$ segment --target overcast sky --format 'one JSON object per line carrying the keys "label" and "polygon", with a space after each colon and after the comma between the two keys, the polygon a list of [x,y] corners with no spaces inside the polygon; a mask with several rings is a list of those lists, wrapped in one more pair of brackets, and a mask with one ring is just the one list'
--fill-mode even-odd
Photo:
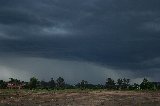
{"label": "overcast sky", "polygon": [[64,77],[67,82],[74,83],[83,79],[87,80],[91,83],[103,83],[107,77],[111,77],[115,79],[124,77],[133,79],[134,81],[138,81],[142,78],[146,77],[156,81],[160,81],[160,5],[160,0],[0,0],[0,79],[8,79],[10,76],[24,80],[28,80],[30,77],[34,76],[42,80],[47,80],[52,77],[56,78],[60,76]]}

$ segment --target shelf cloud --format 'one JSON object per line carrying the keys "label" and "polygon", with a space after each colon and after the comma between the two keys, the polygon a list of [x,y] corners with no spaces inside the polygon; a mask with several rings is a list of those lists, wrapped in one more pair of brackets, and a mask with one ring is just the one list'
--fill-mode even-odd
{"label": "shelf cloud", "polygon": [[[95,82],[95,78],[102,80],[105,74],[115,78],[122,77],[129,77],[135,79],[139,79],[146,77],[158,81],[160,80],[158,76],[160,74],[159,70],[160,44],[160,13],[159,0],[149,1],[151,0],[87,0],[83,1],[77,0],[16,0],[0,0],[0,59],[1,57],[0,66],[0,72],[3,73],[3,77],[14,76],[20,72],[22,76],[26,72],[28,77],[35,76],[39,77],[41,79],[45,78],[51,74],[43,74],[41,69],[48,70],[48,73],[53,73],[55,77],[58,76],[64,76],[68,82],[77,78],[76,73],[81,75],[77,80],[88,78],[88,80]],[[36,64],[27,69],[27,64],[33,63]],[[55,63],[56,70],[53,70],[51,63]],[[43,68],[37,68],[43,65]],[[123,75],[119,73],[128,73]],[[36,65],[41,61],[40,65]],[[60,67],[66,67],[63,69]],[[84,70],[83,67],[87,67]],[[113,74],[109,73],[113,72]],[[110,71],[103,71],[108,70]]]}

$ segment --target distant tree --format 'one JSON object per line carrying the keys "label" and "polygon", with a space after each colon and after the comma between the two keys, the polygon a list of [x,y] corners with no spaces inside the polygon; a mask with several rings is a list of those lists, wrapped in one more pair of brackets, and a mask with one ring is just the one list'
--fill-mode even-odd
{"label": "distant tree", "polygon": [[140,88],[143,90],[150,90],[154,89],[154,84],[150,82],[149,82],[147,78],[144,78],[142,83],[140,84]]}
{"label": "distant tree", "polygon": [[132,84],[134,85],[129,85],[129,90],[139,90],[140,89],[140,85],[136,83]]}
{"label": "distant tree", "polygon": [[42,80],[40,83],[40,88],[44,89],[48,89],[49,85],[48,82]]}
{"label": "distant tree", "polygon": [[154,88],[154,90],[160,90],[160,82],[150,82],[153,84]]}
{"label": "distant tree", "polygon": [[38,80],[37,78],[34,77],[30,78],[30,80],[29,85],[30,89],[34,89],[37,88]]}
{"label": "distant tree", "polygon": [[159,91],[160,89],[160,82],[157,82],[156,87]]}
{"label": "distant tree", "polygon": [[129,85],[130,81],[130,79],[127,79],[126,84]]}
{"label": "distant tree", "polygon": [[58,77],[60,78],[57,78],[56,83],[57,81],[57,87],[60,88],[64,88],[65,86],[65,82],[63,78],[62,77]]}
{"label": "distant tree", "polygon": [[8,82],[13,83],[14,82],[14,78],[8,78],[11,80]]}
{"label": "distant tree", "polygon": [[88,89],[100,89],[104,88],[104,86],[99,84],[100,85],[89,84],[88,81],[82,80],[82,81],[76,84],[75,87],[76,88],[80,88],[81,90]]}
{"label": "distant tree", "polygon": [[75,87],[74,86],[69,84],[65,84],[65,89],[75,89]]}
{"label": "distant tree", "polygon": [[147,87],[149,82],[148,79],[144,78],[142,83],[140,84],[140,88],[143,89],[147,89],[149,87]]}
{"label": "distant tree", "polygon": [[96,84],[96,89],[105,89],[106,87],[106,85],[98,84],[97,86]]}
{"label": "distant tree", "polygon": [[89,81],[82,80],[80,83],[80,88],[83,89],[87,88],[88,82]]}
{"label": "distant tree", "polygon": [[109,78],[106,80],[106,87],[109,89],[114,89],[115,87],[115,83],[113,79]]}
{"label": "distant tree", "polygon": [[1,80],[0,81],[0,89],[3,89],[7,87],[7,85],[5,81]]}
{"label": "distant tree", "polygon": [[49,82],[49,86],[50,88],[54,88],[56,85],[55,81],[54,81],[52,77],[51,80]]}
{"label": "distant tree", "polygon": [[10,79],[9,83],[11,83],[15,85],[17,85],[21,84],[21,81],[17,79],[12,78],[8,78]]}
{"label": "distant tree", "polygon": [[129,85],[130,79],[128,79],[124,78],[122,84],[122,89],[128,89],[129,87]]}
{"label": "distant tree", "polygon": [[122,89],[123,80],[122,79],[118,79],[117,82],[119,91],[120,90]]}
{"label": "distant tree", "polygon": [[123,84],[127,84],[127,79],[125,77],[123,80]]}
{"label": "distant tree", "polygon": [[134,90],[139,90],[140,89],[140,85],[136,83],[134,83],[133,87],[134,85]]}
{"label": "distant tree", "polygon": [[82,88],[86,88],[86,87],[88,83],[88,81],[82,80],[81,83],[80,83]]}

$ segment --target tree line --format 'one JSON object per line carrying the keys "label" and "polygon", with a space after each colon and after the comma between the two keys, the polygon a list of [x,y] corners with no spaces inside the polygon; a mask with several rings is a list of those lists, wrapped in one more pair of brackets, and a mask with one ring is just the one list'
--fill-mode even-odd
{"label": "tree line", "polygon": [[25,89],[46,89],[50,90],[55,89],[82,89],[80,90],[89,89],[99,89],[116,90],[160,90],[160,82],[151,82],[146,78],[144,78],[141,84],[135,84],[137,83],[131,84],[130,83],[130,79],[123,78],[123,79],[120,78],[116,81],[111,78],[107,78],[105,84],[96,84],[98,85],[88,83],[88,81],[83,80],[78,83],[74,85],[66,84],[64,78],[60,77],[58,77],[55,81],[52,77],[49,81],[39,81],[37,78],[33,77],[31,77],[29,82],[21,81],[17,79],[11,78],[9,78],[10,80],[6,82],[7,81],[1,80],[0,81],[0,89],[18,89],[16,88]]}

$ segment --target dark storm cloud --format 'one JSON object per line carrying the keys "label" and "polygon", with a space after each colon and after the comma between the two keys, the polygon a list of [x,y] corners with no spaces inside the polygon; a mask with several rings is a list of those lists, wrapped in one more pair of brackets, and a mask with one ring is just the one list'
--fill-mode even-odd
{"label": "dark storm cloud", "polygon": [[2,55],[9,55],[13,54],[25,56],[52,58],[63,59],[88,61],[93,62],[100,64],[109,66],[113,68],[123,69],[138,70],[144,72],[143,70],[147,69],[160,68],[158,63],[152,64],[148,61],[152,61],[156,58],[160,58],[160,42],[160,13],[160,6],[159,8],[160,1],[158,0],[150,1],[152,0],[86,0],[84,1],[78,0],[13,0],[0,0],[0,51]]}

